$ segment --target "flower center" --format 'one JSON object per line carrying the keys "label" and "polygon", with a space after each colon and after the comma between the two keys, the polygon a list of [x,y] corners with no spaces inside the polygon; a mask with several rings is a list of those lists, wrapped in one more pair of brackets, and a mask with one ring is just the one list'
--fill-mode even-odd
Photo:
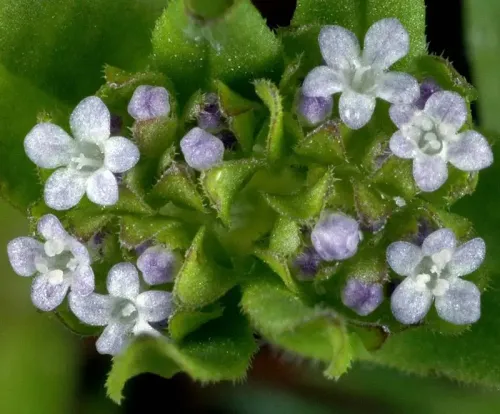
{"label": "flower center", "polygon": [[378,76],[377,72],[370,66],[361,66],[350,70],[345,74],[346,80],[352,90],[358,93],[363,94],[374,94],[376,87],[376,83]]}
{"label": "flower center", "polygon": [[119,298],[116,303],[112,312],[112,317],[119,322],[124,323],[132,323],[136,321],[138,317],[138,312],[137,308],[133,302],[129,299]]}
{"label": "flower center", "polygon": [[71,160],[70,167],[71,167],[83,173],[87,174],[91,174],[101,168],[104,164],[104,155],[102,150],[97,144],[89,142],[78,142],[78,148],[75,154]]}
{"label": "flower center", "polygon": [[44,253],[40,254],[35,257],[35,266],[38,272],[46,276],[51,284],[56,285],[63,283],[65,276],[74,271],[79,266],[79,261],[70,250],[69,247],[65,241],[60,239],[50,239],[45,242],[44,247]]}
{"label": "flower center", "polygon": [[403,133],[416,142],[419,149],[426,155],[436,155],[442,152],[446,139],[446,134],[442,127],[431,118],[424,114],[420,114],[408,125],[403,127]]}
{"label": "flower center", "polygon": [[417,273],[414,278],[417,284],[417,289],[423,291],[430,290],[434,296],[441,296],[445,294],[449,287],[449,274],[446,267],[452,257],[453,252],[448,249],[444,249],[439,252],[432,255],[424,257],[417,268]]}

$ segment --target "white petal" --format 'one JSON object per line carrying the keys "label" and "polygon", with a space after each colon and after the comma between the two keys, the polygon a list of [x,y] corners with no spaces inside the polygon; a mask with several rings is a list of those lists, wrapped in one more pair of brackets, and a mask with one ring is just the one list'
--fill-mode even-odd
{"label": "white petal", "polygon": [[109,110],[100,98],[92,96],[81,101],[75,109],[70,118],[70,126],[73,133],[74,137],[80,140],[96,143],[101,143],[110,137],[110,126],[111,122]]}
{"label": "white petal", "polygon": [[476,171],[490,166],[493,162],[493,153],[487,141],[482,135],[475,131],[467,131],[458,135],[458,140],[450,143],[448,150],[448,158],[449,162],[459,169],[465,171]]}
{"label": "white petal", "polygon": [[77,171],[64,168],[56,171],[50,176],[45,185],[44,196],[45,202],[47,205],[55,210],[67,210],[77,205],[80,201],[85,193],[85,186],[86,180]]}
{"label": "white petal", "polygon": [[463,244],[457,249],[448,265],[448,269],[453,276],[460,277],[471,273],[478,269],[484,260],[486,252],[486,246],[484,240],[480,238],[475,238]]}
{"label": "white petal", "polygon": [[136,336],[146,335],[155,337],[159,337],[163,335],[162,334],[144,319],[138,319],[138,320],[133,328],[133,334]]}
{"label": "white petal", "polygon": [[119,198],[118,184],[115,177],[112,172],[107,169],[103,168],[94,173],[87,181],[86,192],[88,199],[97,205],[108,206],[116,204]]}
{"label": "white petal", "polygon": [[110,323],[104,330],[96,342],[96,347],[97,351],[101,354],[117,355],[123,350],[124,350],[130,340],[133,326],[126,325],[117,323]]}
{"label": "white petal", "polygon": [[326,66],[320,66],[313,69],[306,77],[302,86],[302,92],[305,96],[316,97],[328,97],[342,90],[343,86],[340,75],[337,72]]}
{"label": "white petal", "polygon": [[394,316],[398,321],[404,324],[414,324],[420,321],[428,312],[432,303],[433,296],[428,289],[421,290],[413,278],[406,278],[401,284],[397,286],[391,297],[391,309]]}
{"label": "white petal", "polygon": [[410,41],[409,36],[406,30],[398,20],[394,18],[387,18],[378,21],[369,28],[366,34],[364,41],[363,60],[366,65],[371,65],[381,69],[387,69],[393,64],[408,54],[410,46]]}
{"label": "white petal", "polygon": [[136,302],[141,319],[142,318],[149,322],[159,322],[169,317],[172,311],[172,293],[165,291],[158,291],[152,290],[141,293],[137,298]]}
{"label": "white petal", "polygon": [[136,268],[132,263],[120,263],[112,267],[107,278],[107,287],[108,291],[112,296],[124,298],[134,301],[139,293],[140,285],[139,275]]}
{"label": "white petal", "polygon": [[323,26],[319,35],[319,44],[322,55],[327,65],[334,69],[339,70],[348,69],[355,64],[354,63],[359,62],[360,56],[360,47],[359,42],[355,34],[345,28],[338,26]]}
{"label": "white petal", "polygon": [[122,173],[127,171],[134,167],[139,160],[140,156],[139,150],[135,144],[128,139],[121,137],[110,137],[104,144],[104,153],[105,157],[104,162],[105,167],[114,173]]}
{"label": "white petal", "polygon": [[438,314],[441,318],[449,322],[457,325],[461,325],[473,323],[479,319],[481,314],[480,303],[480,293],[478,289],[473,283],[461,279],[457,279],[450,283],[449,290],[442,296],[436,297],[435,303]]}
{"label": "white petal", "polygon": [[73,237],[69,236],[66,240],[67,245],[69,250],[74,256],[78,261],[80,265],[91,265],[91,258],[88,250],[86,246]]}
{"label": "white petal", "polygon": [[370,120],[373,114],[375,108],[376,102],[375,98],[370,96],[357,93],[353,91],[346,91],[340,96],[339,107],[340,116],[343,122],[352,129],[359,129],[366,125]]}
{"label": "white petal", "polygon": [[39,167],[52,169],[69,164],[70,161],[76,148],[76,143],[63,129],[56,125],[49,123],[43,123],[35,126],[28,134],[25,139],[24,144],[25,151],[28,157]]}
{"label": "white petal", "polygon": [[438,253],[445,249],[451,250],[453,252],[456,247],[456,238],[454,233],[451,229],[443,228],[435,231],[425,238],[422,244],[422,253],[426,256],[430,256],[434,254]]}
{"label": "white petal", "polygon": [[393,104],[411,104],[419,97],[420,89],[417,80],[413,77],[405,73],[395,72],[390,72],[382,75],[377,82],[377,96]]}
{"label": "white petal", "polygon": [[418,109],[415,105],[411,104],[396,104],[391,106],[389,112],[390,117],[394,124],[399,128],[407,124],[411,121]]}
{"label": "white petal", "polygon": [[386,254],[388,264],[396,273],[402,276],[409,276],[413,275],[415,269],[422,259],[423,257],[420,247],[410,243],[401,241],[392,243],[388,248]]}
{"label": "white petal", "polygon": [[44,275],[40,275],[34,279],[31,289],[31,298],[34,306],[43,311],[51,311],[58,307],[63,301],[69,288],[69,284],[65,282],[58,284],[54,284],[50,283],[48,278]]}
{"label": "white petal", "polygon": [[91,293],[90,295],[82,296],[75,293],[74,291],[69,294],[69,305],[71,310],[83,323],[94,326],[104,326],[109,323],[112,306],[112,302],[109,296],[95,293]]}
{"label": "white petal", "polygon": [[413,168],[413,176],[418,187],[425,192],[431,192],[440,188],[446,181],[448,177],[448,172],[446,162],[438,156],[432,156],[420,155],[414,159]]}
{"label": "white petal", "polygon": [[37,224],[37,228],[38,232],[45,240],[58,239],[65,239],[69,236],[59,220],[56,216],[51,214],[47,214],[40,218]]}
{"label": "white petal", "polygon": [[410,159],[415,157],[416,147],[415,142],[411,139],[407,138],[402,135],[401,131],[398,131],[392,135],[389,145],[392,152],[397,156],[401,158]]}
{"label": "white petal", "polygon": [[15,274],[26,277],[34,275],[37,271],[35,265],[35,256],[43,252],[43,245],[38,241],[29,237],[19,237],[9,242],[7,248],[8,257]]}
{"label": "white petal", "polygon": [[442,123],[453,126],[456,132],[464,125],[467,118],[467,109],[465,101],[458,93],[446,91],[438,91],[430,96],[425,105],[424,112]]}
{"label": "white petal", "polygon": [[86,296],[90,294],[94,291],[95,286],[94,273],[91,267],[87,265],[82,265],[77,268],[73,273],[72,277],[71,290],[76,294],[80,296]]}

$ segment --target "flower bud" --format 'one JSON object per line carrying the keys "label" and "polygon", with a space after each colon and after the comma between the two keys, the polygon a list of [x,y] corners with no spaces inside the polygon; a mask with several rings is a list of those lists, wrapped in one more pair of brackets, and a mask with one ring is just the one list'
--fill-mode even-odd
{"label": "flower bud", "polygon": [[312,247],[308,247],[301,253],[297,256],[293,263],[295,267],[299,270],[302,279],[311,279],[315,277],[317,273],[322,260],[316,251]]}
{"label": "flower bud", "polygon": [[201,171],[206,170],[222,162],[224,151],[224,144],[220,139],[205,131],[197,127],[195,127],[183,137],[180,143],[181,150],[185,158],[187,164],[193,169]]}
{"label": "flower bud", "polygon": [[345,286],[342,293],[342,301],[344,305],[350,308],[359,315],[365,316],[373,312],[380,304],[384,298],[382,285],[378,283],[368,283],[355,279],[349,279]]}
{"label": "flower bud", "polygon": [[223,143],[226,150],[234,150],[237,145],[238,142],[235,136],[231,131],[228,130],[224,130],[217,134],[217,136]]}
{"label": "flower bud", "polygon": [[128,106],[128,113],[137,121],[142,121],[169,115],[170,111],[169,93],[165,88],[143,85],[137,88],[134,93]]}
{"label": "flower bud", "polygon": [[146,249],[138,259],[137,266],[142,273],[145,281],[150,285],[155,285],[172,282],[178,267],[178,262],[175,254],[171,251],[161,246],[154,246]]}
{"label": "flower bud", "polygon": [[197,116],[198,123],[198,127],[205,130],[211,131],[215,131],[219,129],[222,125],[222,116],[218,102],[218,98],[216,94],[211,93],[205,96],[205,102],[203,107]]}
{"label": "flower bud", "polygon": [[302,122],[310,126],[315,126],[326,120],[331,115],[333,106],[333,96],[325,97],[311,97],[301,94],[297,106],[297,112]]}
{"label": "flower bud", "polygon": [[432,79],[425,79],[420,85],[420,95],[418,99],[414,103],[420,110],[424,109],[426,103],[430,96],[436,92],[437,92],[443,89]]}

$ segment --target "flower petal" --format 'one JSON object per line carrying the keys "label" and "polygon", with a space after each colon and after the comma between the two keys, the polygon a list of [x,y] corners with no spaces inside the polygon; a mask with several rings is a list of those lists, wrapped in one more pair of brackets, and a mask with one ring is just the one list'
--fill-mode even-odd
{"label": "flower petal", "polygon": [[343,122],[352,129],[359,129],[366,125],[370,120],[375,109],[376,101],[374,97],[357,93],[353,91],[346,91],[341,94],[339,104],[339,108],[340,116]]}
{"label": "flower petal", "polygon": [[413,168],[413,176],[418,187],[425,192],[431,192],[440,188],[446,181],[448,177],[448,172],[446,162],[438,156],[420,155],[414,159]]}
{"label": "flower petal", "polygon": [[165,291],[158,291],[152,290],[141,293],[137,298],[136,302],[141,319],[142,318],[149,322],[158,322],[169,317],[172,311],[172,293]]}
{"label": "flower petal", "polygon": [[51,311],[58,307],[63,301],[69,288],[69,284],[65,281],[59,284],[54,284],[50,283],[48,278],[44,275],[40,275],[34,279],[31,289],[31,298],[34,306],[43,311]]}
{"label": "flower petal", "polygon": [[87,247],[76,239],[70,236],[66,239],[66,243],[70,252],[74,255],[80,265],[91,265],[91,258]]}
{"label": "flower petal", "polygon": [[361,52],[359,42],[355,34],[352,32],[340,26],[324,26],[321,30],[319,36],[319,46],[323,57],[327,65],[333,69],[339,70],[348,69],[355,63],[359,61]]}
{"label": "flower petal", "polygon": [[316,97],[327,97],[339,92],[343,89],[342,81],[340,76],[337,72],[326,66],[320,66],[313,69],[306,77],[302,86],[302,92],[305,96]]}
{"label": "flower petal", "polygon": [[142,272],[144,280],[151,285],[155,285],[170,282],[173,280],[175,271],[177,266],[177,259],[173,252],[161,246],[152,246],[145,250],[140,256],[137,261],[137,267]]}
{"label": "flower petal", "polygon": [[15,273],[21,276],[28,277],[34,275],[37,271],[35,265],[35,256],[43,251],[43,245],[38,241],[29,237],[19,237],[9,242],[7,248],[8,257],[11,265]]}
{"label": "flower petal", "polygon": [[131,338],[133,325],[126,325],[113,322],[108,325],[104,330],[96,342],[96,349],[101,354],[118,355],[127,345]]}
{"label": "flower petal", "polygon": [[137,163],[139,161],[140,155],[138,147],[131,141],[123,137],[112,137],[104,142],[104,157],[105,155],[104,163],[105,167],[114,173],[122,173],[127,171],[134,167]]}
{"label": "flower petal", "polygon": [[410,123],[416,112],[418,112],[418,108],[412,104],[395,104],[391,106],[389,112],[390,117],[394,124],[399,128],[406,124]]}
{"label": "flower petal", "polygon": [[55,210],[67,210],[77,205],[80,201],[85,193],[85,188],[86,180],[77,171],[64,168],[55,171],[49,178],[45,184],[44,195],[45,202],[47,205]]}
{"label": "flower petal", "polygon": [[107,287],[108,291],[112,296],[124,298],[134,301],[139,293],[140,289],[140,283],[138,271],[132,263],[120,263],[112,267],[107,278]]}
{"label": "flower petal", "polygon": [[128,106],[128,113],[135,119],[139,121],[152,119],[163,116],[167,116],[170,112],[169,92],[164,88],[145,85],[138,86],[133,94]]}
{"label": "flower petal", "polygon": [[363,59],[364,63],[378,68],[383,70],[387,69],[393,64],[408,54],[410,46],[410,41],[408,33],[397,18],[387,18],[375,22],[368,30],[365,36],[364,42]]}
{"label": "flower petal", "polygon": [[377,89],[377,96],[382,99],[394,104],[412,104],[419,96],[419,84],[415,78],[405,73],[395,72],[390,72],[382,75],[379,79]]}
{"label": "flower petal", "polygon": [[401,131],[397,131],[397,132],[393,134],[389,142],[389,146],[392,152],[397,156],[401,158],[410,159],[415,157],[416,147],[415,142],[411,139],[404,137]]}
{"label": "flower petal", "polygon": [[86,98],[80,102],[73,112],[70,118],[70,126],[75,138],[79,140],[92,142],[98,144],[103,142],[109,138],[111,125],[111,118],[109,110],[101,99],[95,96],[91,96]]}
{"label": "flower petal", "polygon": [[426,256],[430,256],[434,254],[438,253],[445,249],[451,250],[453,252],[456,247],[456,237],[453,231],[449,229],[444,228],[435,231],[425,238],[422,244],[422,253]]}
{"label": "flower petal", "polygon": [[467,118],[467,109],[465,101],[458,93],[446,91],[438,91],[431,95],[427,101],[424,108],[424,112],[444,124],[453,126],[456,132],[464,125]]}
{"label": "flower petal", "polygon": [[104,326],[108,324],[110,319],[112,304],[111,298],[107,295],[105,295],[94,293],[84,296],[79,295],[74,292],[70,292],[69,297],[69,305],[71,310],[79,320],[86,324],[93,326]]}
{"label": "flower petal", "polygon": [[112,172],[107,169],[103,168],[94,173],[87,181],[86,189],[86,193],[89,200],[96,204],[104,206],[108,206],[116,204],[119,198],[118,184],[115,177]]}
{"label": "flower petal", "polygon": [[449,322],[457,325],[461,325],[473,323],[479,319],[481,314],[480,303],[480,293],[477,287],[471,282],[460,279],[457,279],[450,283],[449,288],[443,296],[436,297],[435,304],[438,315],[443,319]]}
{"label": "flower petal", "polygon": [[490,166],[493,162],[493,153],[487,141],[482,135],[475,131],[467,131],[458,135],[458,140],[450,143],[448,150],[448,160],[457,168],[464,171],[476,171]]}
{"label": "flower petal", "polygon": [[387,249],[386,255],[389,266],[398,274],[402,276],[409,276],[413,275],[415,269],[422,259],[423,257],[420,247],[410,243],[399,241],[391,244]]}
{"label": "flower petal", "polygon": [[28,157],[39,167],[52,169],[67,165],[70,161],[76,148],[76,143],[63,129],[56,125],[49,123],[42,123],[35,126],[28,134],[25,139],[24,144],[25,151]]}
{"label": "flower petal", "polygon": [[37,230],[40,235],[46,240],[59,239],[64,239],[69,236],[59,220],[56,216],[51,214],[47,214],[40,218],[37,224]]}
{"label": "flower petal", "polygon": [[422,290],[412,278],[406,278],[402,283],[397,286],[391,297],[391,309],[394,316],[398,321],[404,324],[414,324],[420,321],[428,312],[432,303],[433,297],[429,289]]}
{"label": "flower petal", "polygon": [[181,140],[180,144],[181,150],[188,165],[192,168],[201,171],[209,169],[222,162],[225,148],[223,142],[218,138],[196,126],[188,132]]}
{"label": "flower petal", "polygon": [[486,246],[484,240],[480,238],[475,238],[463,244],[457,249],[448,265],[448,269],[453,276],[460,277],[471,273],[478,269],[484,260],[486,252]]}
{"label": "flower petal", "polygon": [[73,273],[73,277],[71,285],[71,291],[80,296],[86,296],[90,294],[94,291],[95,286],[94,273],[91,267],[87,265],[82,265],[77,268]]}

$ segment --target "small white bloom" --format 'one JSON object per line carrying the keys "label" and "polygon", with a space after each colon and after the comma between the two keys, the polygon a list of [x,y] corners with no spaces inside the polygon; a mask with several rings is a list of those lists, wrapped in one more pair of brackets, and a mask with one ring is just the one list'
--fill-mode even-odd
{"label": "small white bloom", "polygon": [[137,87],[128,106],[128,112],[134,119],[138,121],[154,119],[160,117],[168,116],[171,109],[169,99],[169,92],[163,87],[143,85]]}
{"label": "small white bloom", "polygon": [[172,310],[172,300],[170,292],[153,290],[141,292],[139,275],[135,266],[130,263],[119,263],[110,270],[107,279],[107,288],[109,295],[93,293],[85,297],[73,293],[69,294],[69,302],[72,312],[84,323],[94,326],[107,326],[96,343],[97,351],[102,354],[117,355],[125,348],[133,336],[142,335],[160,336],[160,332],[153,328],[150,323],[160,322],[168,318]]}
{"label": "small white bloom", "polygon": [[410,104],[419,96],[419,89],[418,82],[410,75],[398,72],[388,72],[389,67],[409,53],[409,36],[407,32],[398,20],[393,18],[387,18],[374,23],[367,32],[364,41],[364,49],[362,53],[357,37],[351,31],[339,26],[325,26],[321,31],[319,37],[320,50],[327,66],[320,66],[312,70],[305,79],[303,86],[303,95],[315,97],[327,97],[338,92],[342,92],[339,103],[339,111],[342,121],[352,129],[359,129],[368,123],[372,116],[376,103],[376,98],[380,98],[392,103],[403,104]]}
{"label": "small white bloom", "polygon": [[477,132],[471,130],[459,133],[467,118],[467,109],[465,101],[459,94],[447,91],[439,91],[432,94],[425,104],[423,110],[419,110],[416,105],[393,105],[390,110],[391,120],[400,128],[390,139],[390,149],[395,155],[402,158],[413,159],[413,176],[418,186],[422,191],[431,192],[437,190],[446,182],[448,176],[447,161],[462,171],[477,171],[491,165],[493,161],[493,154],[485,138]]}
{"label": "small white bloom", "polygon": [[434,299],[438,315],[443,319],[456,325],[475,323],[480,317],[480,293],[478,289],[473,283],[460,278],[477,270],[484,260],[486,247],[484,241],[480,238],[475,238],[458,247],[454,233],[448,229],[440,229],[430,234],[424,241],[421,247],[405,242],[394,242],[387,249],[387,260],[391,268],[398,274],[407,278],[395,289],[391,299],[392,312],[397,320],[405,324],[413,324],[419,322],[428,312]]}
{"label": "small white bloom", "polygon": [[121,137],[110,137],[110,113],[102,100],[96,97],[88,97],[81,102],[72,113],[70,120],[70,126],[75,139],[71,138],[63,129],[56,125],[49,123],[42,123],[35,126],[26,137],[24,143],[26,154],[37,165],[42,168],[52,169],[59,168],[50,176],[45,185],[44,198],[47,205],[56,210],[67,210],[77,205],[85,193],[92,202],[105,206],[113,205],[119,200],[118,185],[114,173],[123,173],[133,168],[138,161],[140,155],[137,146],[128,139]]}
{"label": "small white bloom", "polygon": [[59,306],[63,301],[69,289],[84,297],[94,291],[94,274],[90,266],[91,260],[86,247],[66,232],[57,217],[50,215],[44,215],[38,223],[38,231],[45,240],[44,244],[34,238],[26,237],[16,238],[9,243],[7,248],[9,260],[14,270],[18,275],[26,277],[35,276],[32,286],[31,295],[33,304],[42,311],[50,311]]}
{"label": "small white bloom", "polygon": [[222,162],[225,148],[223,143],[220,139],[198,127],[195,127],[184,136],[180,142],[181,150],[188,165],[193,169],[201,171],[209,169]]}

